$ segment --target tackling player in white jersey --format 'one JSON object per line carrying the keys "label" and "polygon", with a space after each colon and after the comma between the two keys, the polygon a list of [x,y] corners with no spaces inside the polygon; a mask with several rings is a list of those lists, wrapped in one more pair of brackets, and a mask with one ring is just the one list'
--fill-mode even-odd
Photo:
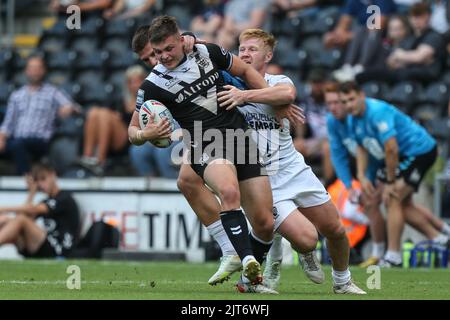
{"label": "tackling player in white jersey", "polygon": [[[350,272],[348,268],[349,246],[344,228],[340,221],[338,212],[322,184],[306,164],[302,155],[295,150],[289,131],[289,122],[284,120],[281,129],[274,111],[270,106],[257,103],[276,105],[280,103],[276,95],[283,87],[290,87],[295,90],[291,80],[285,76],[267,75],[265,71],[272,57],[275,42],[272,36],[260,29],[251,29],[243,32],[240,36],[239,57],[245,62],[252,65],[260,74],[264,76],[270,87],[264,89],[243,91],[231,86],[227,87],[229,90],[218,94],[220,105],[229,109],[244,104],[240,111],[243,112],[248,122],[252,124],[251,119],[263,119],[268,122],[268,127],[279,128],[279,145],[274,145],[270,136],[266,137],[268,146],[272,145],[272,149],[268,148],[267,158],[271,165],[267,166],[273,194],[274,206],[279,213],[275,217],[275,226],[278,232],[289,240],[301,237],[295,227],[303,222],[299,217],[305,217],[314,224],[321,234],[326,238],[333,268],[332,273],[335,293],[366,294],[352,282]],[[276,130],[262,130],[266,133],[275,134]],[[264,143],[257,142],[261,150],[265,148]]]}

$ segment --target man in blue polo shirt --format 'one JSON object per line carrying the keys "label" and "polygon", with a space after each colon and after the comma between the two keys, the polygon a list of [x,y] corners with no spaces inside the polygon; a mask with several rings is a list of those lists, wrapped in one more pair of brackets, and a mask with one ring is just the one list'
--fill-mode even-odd
{"label": "man in blue polo shirt", "polygon": [[[378,171],[378,177],[384,184],[383,199],[388,211],[387,223],[388,243],[388,249],[381,264],[387,266],[400,266],[402,262],[402,256],[400,252],[401,237],[405,221],[404,212],[417,212],[414,216],[418,218],[423,217],[420,213],[427,209],[418,206],[413,202],[412,195],[418,188],[425,174],[433,164],[437,156],[437,143],[427,132],[424,128],[417,124],[409,117],[393,106],[383,101],[367,98],[355,82],[348,82],[341,85],[339,89],[341,102],[345,105],[347,112],[352,115],[349,125],[358,145],[357,150],[357,175],[362,185],[364,191],[374,190],[371,181],[365,177],[365,173],[368,163],[368,153],[376,159],[384,162],[385,167]],[[434,230],[435,239],[441,243],[445,241],[437,230]]]}

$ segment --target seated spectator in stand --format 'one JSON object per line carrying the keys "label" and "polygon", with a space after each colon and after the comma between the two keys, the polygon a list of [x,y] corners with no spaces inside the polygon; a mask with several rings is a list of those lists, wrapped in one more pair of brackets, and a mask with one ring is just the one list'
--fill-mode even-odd
{"label": "seated spectator in stand", "polygon": [[[366,67],[371,65],[376,57],[377,49],[381,46],[382,34],[386,26],[388,17],[397,10],[393,0],[375,0],[370,2],[358,0],[347,0],[343,10],[343,14],[340,19],[335,29],[325,34],[324,39],[325,46],[329,48],[333,47],[346,48],[343,67],[334,73],[334,77],[340,81],[347,81],[352,79]],[[378,18],[375,13],[367,9],[372,5],[378,6],[381,14]],[[352,29],[353,20],[357,20],[358,24]]]}
{"label": "seated spectator in stand", "polygon": [[301,11],[307,9],[316,7],[320,9],[325,7],[334,5],[339,6],[343,4],[344,0],[273,0],[272,3],[274,8],[275,14],[288,14],[289,17],[297,15]]}
{"label": "seated spectator in stand", "polygon": [[[304,97],[300,104],[304,109],[306,120],[306,125],[298,126],[294,135],[294,146],[306,159],[308,163],[316,160],[320,160],[322,167],[322,176],[326,182],[334,177],[334,172],[329,155],[326,151],[328,148],[326,121],[326,117],[327,107],[324,99],[323,88],[327,81],[326,75],[324,71],[320,69],[316,69],[311,71],[308,77],[308,81],[311,88],[311,92],[309,96]],[[306,133],[308,129],[309,134]]]}
{"label": "seated spectator in stand", "polygon": [[430,24],[431,10],[429,5],[425,3],[418,3],[411,7],[409,15],[409,21],[412,27],[413,35],[401,43],[387,58],[385,67],[372,69],[368,69],[364,72],[357,75],[356,80],[361,83],[373,80],[394,82],[405,81],[414,81],[429,82],[437,79],[440,75],[443,63],[443,59],[444,45],[442,36],[431,29]]}
{"label": "seated spectator in stand", "polygon": [[127,69],[125,74],[126,78],[126,95],[120,106],[119,110],[115,110],[105,107],[92,107],[87,113],[84,130],[84,141],[83,154],[80,163],[97,175],[103,175],[108,153],[110,151],[118,153],[129,147],[128,136],[128,125],[135,110],[136,96],[138,90],[142,82],[147,75],[143,67],[139,66],[134,66]]}
{"label": "seated spectator in stand", "polygon": [[[25,204],[18,206],[0,207],[0,246],[8,243],[15,244],[19,252],[26,257],[39,258],[47,258],[61,256],[67,257],[77,243],[80,230],[80,218],[78,206],[70,193],[60,190],[57,181],[56,172],[52,167],[42,164],[38,164],[32,167],[31,175],[27,176],[28,196]],[[33,204],[33,200],[37,191],[41,191],[48,196],[45,200],[37,204]],[[43,217],[44,228],[40,227],[35,219]],[[14,217],[6,214],[15,213]]]}
{"label": "seated spectator in stand", "polygon": [[66,117],[75,111],[79,111],[70,98],[54,86],[43,81],[46,73],[46,68],[44,59],[38,55],[33,55],[28,58],[25,71],[29,83],[20,88],[12,93],[9,99],[5,116],[2,124],[0,127],[0,152],[12,157],[16,166],[16,174],[22,175],[30,171],[32,160],[37,160],[48,154],[50,141],[53,135],[55,128],[55,120],[57,116]]}
{"label": "seated spectator in stand", "polygon": [[157,0],[116,0],[114,3],[112,8],[104,11],[103,17],[107,19],[126,19],[141,16],[149,12],[154,5]]}
{"label": "seated spectator in stand", "polygon": [[204,6],[201,11],[192,19],[190,30],[196,34],[200,38],[208,42],[214,42],[217,35],[218,30],[222,25],[224,13],[225,1],[223,0],[203,0]]}
{"label": "seated spectator in stand", "polygon": [[79,7],[80,11],[84,17],[93,15],[94,16],[102,16],[103,12],[109,8],[110,8],[113,3],[113,0],[51,0],[50,5],[50,9],[62,17],[68,17],[66,12],[68,7],[72,5],[75,5]]}
{"label": "seated spectator in stand", "polygon": [[225,7],[225,15],[223,27],[219,31],[217,38],[217,43],[221,46],[228,50],[232,50],[236,48],[237,40],[238,37],[241,32],[246,29],[258,28],[262,28],[265,22],[266,17],[267,17],[270,4],[270,0],[248,0],[244,1],[240,0],[229,0]]}

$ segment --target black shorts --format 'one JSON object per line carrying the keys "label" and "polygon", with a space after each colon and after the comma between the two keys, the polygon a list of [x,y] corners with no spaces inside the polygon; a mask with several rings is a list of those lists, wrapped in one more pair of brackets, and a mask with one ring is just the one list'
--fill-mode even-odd
{"label": "black shorts", "polygon": [[37,251],[35,253],[31,253],[26,250],[26,249],[19,251],[19,253],[28,258],[50,258],[58,256],[55,250],[46,237],[44,241]]}
{"label": "black shorts", "polygon": [[[404,157],[399,159],[399,164],[396,171],[396,177],[398,178],[402,177],[408,185],[412,186],[416,192],[418,189],[420,184],[428,170],[432,167],[437,157],[437,145],[433,149],[426,153],[412,157]],[[383,168],[378,170],[377,177],[380,181],[385,182],[387,181],[386,176],[386,172],[385,168]]]}
{"label": "black shorts", "polygon": [[[238,181],[242,181],[248,179],[261,176],[266,176],[267,174],[260,158],[258,149],[255,141],[250,137],[238,139],[234,138],[230,139],[224,135],[222,141],[203,142],[203,144],[197,143],[193,143],[189,151],[191,166],[196,173],[203,179],[206,167],[213,161],[219,159],[225,159],[234,164],[236,168]],[[201,145],[201,150],[199,147]]]}

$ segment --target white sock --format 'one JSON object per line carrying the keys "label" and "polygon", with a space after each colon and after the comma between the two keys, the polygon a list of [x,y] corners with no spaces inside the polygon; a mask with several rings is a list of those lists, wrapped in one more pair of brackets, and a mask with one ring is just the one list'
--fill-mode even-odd
{"label": "white sock", "polygon": [[378,258],[382,258],[384,254],[385,248],[385,242],[381,242],[377,243],[373,242],[372,245],[372,256]]}
{"label": "white sock", "polygon": [[396,251],[388,250],[385,255],[384,258],[396,264],[398,264],[402,263],[402,256],[400,252]]}
{"label": "white sock", "polygon": [[441,232],[448,236],[450,236],[450,225],[445,222],[444,221],[443,226]]}
{"label": "white sock", "polygon": [[206,227],[209,233],[215,240],[219,245],[221,249],[222,253],[223,256],[228,255],[237,255],[236,251],[228,237],[220,219]]}
{"label": "white sock", "polygon": [[270,256],[272,260],[282,260],[283,256],[282,236],[277,233],[276,233],[274,234],[274,238],[270,249],[268,253],[268,256]]}
{"label": "white sock", "polygon": [[432,239],[432,241],[444,246],[446,245],[449,239],[446,235],[443,234],[439,234],[438,236]]}
{"label": "white sock", "polygon": [[332,276],[334,284],[338,285],[342,285],[348,283],[351,279],[351,274],[348,268],[346,270],[342,271],[337,271],[333,269],[332,270]]}

